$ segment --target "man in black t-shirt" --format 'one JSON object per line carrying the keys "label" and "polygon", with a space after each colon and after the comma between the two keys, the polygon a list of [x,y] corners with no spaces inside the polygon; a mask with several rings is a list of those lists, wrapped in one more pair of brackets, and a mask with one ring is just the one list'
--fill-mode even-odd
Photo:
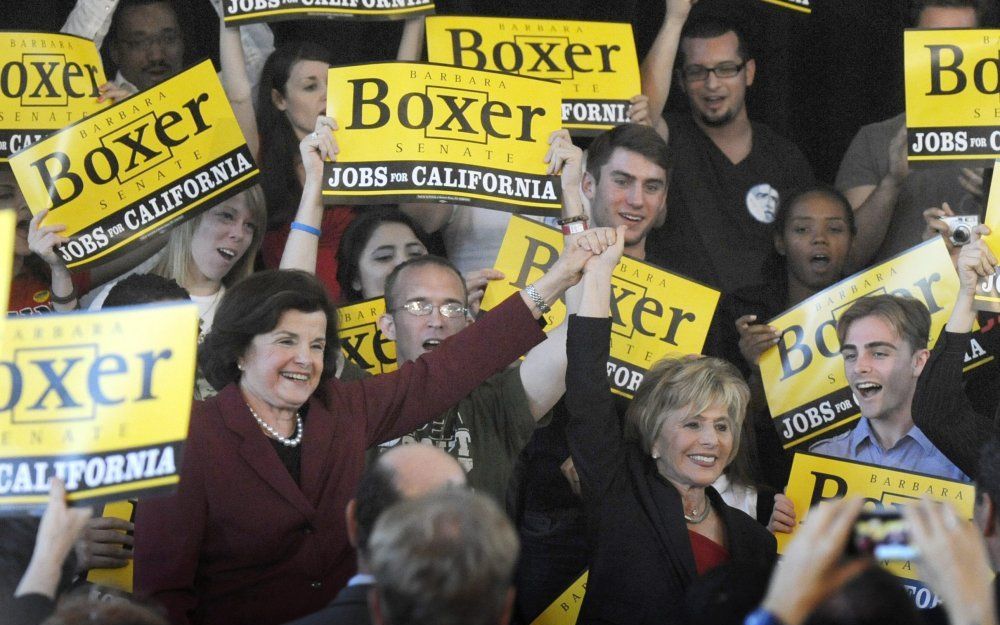
{"label": "man in black t-shirt", "polygon": [[[811,168],[798,148],[765,125],[748,120],[745,103],[746,95],[757,70],[736,27],[713,20],[689,22],[680,37],[678,78],[690,104],[690,113],[668,115],[669,141],[677,162],[672,173],[665,226],[652,232],[647,247],[649,261],[707,283],[727,292],[764,281],[764,262],[774,252],[770,226],[781,199],[796,188],[810,184],[814,180]],[[645,89],[657,82],[662,93],[650,95],[651,107],[666,101],[664,89],[669,90],[669,77],[649,77],[648,71],[662,71],[666,65],[647,58],[643,65]],[[650,54],[672,58],[670,44],[654,47]]]}

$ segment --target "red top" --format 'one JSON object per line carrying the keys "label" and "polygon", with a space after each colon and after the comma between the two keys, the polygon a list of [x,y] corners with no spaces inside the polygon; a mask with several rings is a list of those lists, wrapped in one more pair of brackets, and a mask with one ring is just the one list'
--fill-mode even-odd
{"label": "red top", "polygon": [[[353,207],[337,205],[328,207],[324,210],[317,254],[316,276],[325,286],[332,301],[340,301],[340,288],[336,278],[337,270],[337,252],[342,235],[354,217]],[[262,246],[262,255],[265,265],[269,268],[278,268],[290,229],[290,224],[285,224],[278,229],[267,231],[264,236]]]}
{"label": "red top", "polygon": [[702,575],[720,565],[729,561],[731,556],[725,548],[712,540],[700,534],[689,529],[688,531],[695,560],[697,573]]}
{"label": "red top", "polygon": [[[55,311],[51,299],[50,284],[47,277],[43,278],[27,270],[22,275],[15,277],[11,284],[10,298],[7,306],[8,316],[27,316]],[[78,294],[82,295],[88,291],[90,286],[89,271],[73,274],[72,281]]]}

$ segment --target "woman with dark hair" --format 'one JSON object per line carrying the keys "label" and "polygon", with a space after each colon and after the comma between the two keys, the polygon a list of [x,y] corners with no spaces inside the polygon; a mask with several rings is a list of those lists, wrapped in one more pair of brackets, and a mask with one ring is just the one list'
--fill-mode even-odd
{"label": "woman with dark hair", "polygon": [[385,279],[394,268],[408,259],[427,254],[428,242],[426,236],[410,217],[395,207],[370,207],[356,217],[344,233],[337,255],[337,278],[341,291],[341,300],[350,303],[381,296],[384,292]]}
{"label": "woman with dark hair", "polygon": [[179,490],[171,497],[144,499],[137,508],[135,527],[135,585],[138,592],[164,603],[174,623],[277,625],[319,609],[333,597],[354,571],[355,557],[347,539],[343,512],[359,481],[366,449],[401,436],[432,420],[544,338],[536,319],[578,278],[592,248],[573,244],[542,278],[485,315],[481,320],[395,372],[346,383],[334,378],[338,348],[335,311],[322,284],[304,271],[264,271],[251,276],[227,290],[199,354],[202,371],[220,394],[195,404],[183,457]]}
{"label": "woman with dark hair", "polygon": [[[758,366],[759,357],[778,342],[779,333],[767,321],[844,278],[847,259],[856,231],[854,213],[845,197],[832,187],[817,185],[800,190],[781,203],[773,223],[775,252],[766,271],[772,278],[766,283],[725,294],[720,302],[704,353],[724,358],[737,366],[748,380],[751,390],[751,402],[747,427],[756,444],[747,447],[747,455],[728,472],[730,481],[752,485],[759,479],[778,492],[784,488],[790,466],[790,456],[784,451],[768,412]],[[765,521],[771,506],[758,505],[758,518]]]}
{"label": "woman with dark hair", "polygon": [[741,511],[727,505],[712,486],[736,455],[750,390],[734,366],[718,358],[665,358],[649,368],[627,411],[629,434],[623,435],[610,391],[607,373],[611,331],[611,275],[623,250],[621,242],[609,252],[589,260],[585,269],[579,314],[569,317],[565,403],[570,414],[567,435],[581,489],[590,546],[589,579],[578,623],[631,623],[742,622],[742,616],[758,603],[776,556],[776,541],[763,526]]}

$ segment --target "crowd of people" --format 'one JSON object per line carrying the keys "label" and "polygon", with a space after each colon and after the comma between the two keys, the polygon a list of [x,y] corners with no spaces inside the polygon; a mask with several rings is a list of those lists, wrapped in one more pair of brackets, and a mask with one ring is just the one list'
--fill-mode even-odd
{"label": "crowd of people", "polygon": [[[698,13],[698,0],[664,0],[664,19],[641,62],[642,92],[631,99],[628,122],[584,140],[560,129],[549,136],[544,162],[561,184],[563,250],[543,275],[486,312],[479,308],[489,284],[506,278],[493,266],[511,214],[479,207],[413,203],[358,207],[323,204],[323,164],[340,158],[337,120],[327,115],[327,72],[337,59],[311,39],[277,41],[267,25],[228,26],[219,18],[219,77],[260,172],[257,183],[93,270],[70,272],[58,252],[66,229],[30,211],[9,166],[0,164],[0,208],[17,212],[9,317],[188,300],[197,305],[200,326],[194,400],[176,493],[140,498],[132,522],[66,503],[65,485],[54,478],[42,518],[0,517],[0,622],[22,625],[530,624],[587,571],[577,623],[675,623],[824,624],[940,622],[988,625],[1000,620],[1000,406],[996,362],[963,372],[969,346],[1000,356],[998,321],[974,309],[975,285],[998,270],[985,224],[966,245],[953,241],[943,216],[984,214],[989,174],[969,167],[908,168],[905,114],[859,129],[832,185],[820,181],[796,144],[747,115],[747,93],[761,72],[739,24]],[[785,493],[792,461],[775,428],[762,381],[761,357],[783,339],[770,320],[842,280],[933,237],[945,240],[961,287],[941,337],[931,336],[931,313],[921,300],[893,294],[865,295],[837,314],[836,331],[843,371],[861,416],[850,429],[806,445],[811,453],[971,484],[976,490],[973,519],[962,519],[950,505],[916,500],[902,511],[922,579],[942,603],[919,613],[901,584],[869,557],[850,553],[851,532],[865,505],[857,496],[799,511]],[[627,256],[714,287],[723,294],[701,355],[673,354],[652,365],[630,401],[611,393],[609,379],[613,271]],[[154,86],[184,68],[186,42],[175,0],[78,0],[62,29],[103,46],[117,70],[100,97],[115,101]],[[396,370],[374,376],[340,350],[336,307],[381,297],[386,307],[377,328],[395,346]],[[991,0],[913,0],[910,21],[917,29],[974,28],[991,20]],[[85,583],[88,570],[134,566],[133,593],[100,593]],[[402,28],[397,59],[423,59],[424,18],[409,18]],[[544,315],[561,300],[568,316],[557,328],[545,328]],[[671,90],[682,92],[687,108],[667,111]],[[779,560],[776,535],[795,533]]]}

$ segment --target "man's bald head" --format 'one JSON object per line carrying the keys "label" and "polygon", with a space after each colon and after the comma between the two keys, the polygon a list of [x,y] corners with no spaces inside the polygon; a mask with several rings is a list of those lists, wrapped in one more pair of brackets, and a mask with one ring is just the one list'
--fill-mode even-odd
{"label": "man's bald head", "polygon": [[349,503],[347,513],[349,530],[359,554],[359,559],[364,559],[367,553],[368,539],[378,517],[385,509],[402,500],[412,499],[450,487],[465,487],[466,475],[460,464],[452,457],[437,447],[423,444],[398,445],[382,454],[366,470],[361,479],[355,499]]}

